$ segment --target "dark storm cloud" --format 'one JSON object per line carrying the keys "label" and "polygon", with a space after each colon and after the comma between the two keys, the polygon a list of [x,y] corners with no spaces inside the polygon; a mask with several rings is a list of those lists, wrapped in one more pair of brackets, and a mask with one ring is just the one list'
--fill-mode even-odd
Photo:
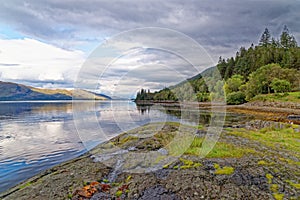
{"label": "dark storm cloud", "polygon": [[299,18],[300,2],[295,0],[281,1],[282,0],[248,1],[223,0],[213,3],[209,0],[199,1],[115,1],[93,1],[74,0],[60,1],[56,0],[42,1],[35,0],[29,1],[17,0],[2,2],[0,9],[0,16],[2,21],[10,24],[14,24],[15,28],[26,34],[52,41],[61,40],[75,40],[76,41],[93,40],[98,37],[109,36],[120,31],[138,27],[151,26],[155,26],[171,28],[185,33],[198,41],[205,46],[211,47],[220,47],[220,49],[215,49],[216,53],[221,49],[233,51],[241,44],[248,44],[254,41],[257,41],[263,29],[267,26],[276,34],[280,32],[284,24],[287,24],[295,35],[299,36],[300,29]]}
{"label": "dark storm cloud", "polygon": [[[150,26],[168,28],[182,32],[195,40],[204,47],[216,63],[220,55],[224,57],[234,56],[240,46],[250,46],[252,42],[256,44],[265,27],[268,27],[272,35],[277,38],[286,24],[299,43],[300,41],[300,0],[221,0],[217,1],[205,0],[191,0],[187,1],[175,0],[151,0],[118,1],[104,0],[42,0],[11,0],[2,2],[0,6],[0,23],[7,24],[17,31],[28,37],[40,40],[64,48],[77,49],[83,46],[95,46],[106,38],[125,30]],[[190,76],[190,70],[184,71],[186,67],[180,62],[165,54],[163,59],[158,53],[156,56],[139,56],[140,60],[136,61],[137,64],[150,62],[169,65],[181,72],[183,75]],[[127,76],[133,78],[139,76],[145,80],[150,81],[162,82],[168,80],[167,73],[162,72],[159,76],[151,75],[151,71],[147,72],[148,77],[144,76],[145,70],[141,72],[137,70]],[[133,63],[122,63],[121,67],[107,74],[111,77],[118,76],[127,70],[123,68]],[[171,44],[181,48],[181,44]],[[66,85],[72,84],[65,80]],[[92,49],[83,49],[87,52]],[[151,76],[156,78],[152,81]],[[207,63],[207,67],[212,66]]]}

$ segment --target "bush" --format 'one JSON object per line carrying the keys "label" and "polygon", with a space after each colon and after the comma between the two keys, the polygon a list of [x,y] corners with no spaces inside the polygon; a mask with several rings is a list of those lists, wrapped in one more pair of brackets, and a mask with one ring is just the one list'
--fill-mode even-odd
{"label": "bush", "polygon": [[210,94],[208,93],[202,93],[198,92],[197,95],[197,100],[200,102],[205,102],[210,101]]}
{"label": "bush", "polygon": [[233,92],[227,95],[227,104],[231,105],[235,105],[242,104],[246,102],[246,97],[244,93],[240,91],[236,92]]}
{"label": "bush", "polygon": [[275,78],[271,83],[271,85],[272,89],[276,92],[274,93],[280,93],[287,92],[291,90],[291,83],[289,81],[285,80],[283,80]]}

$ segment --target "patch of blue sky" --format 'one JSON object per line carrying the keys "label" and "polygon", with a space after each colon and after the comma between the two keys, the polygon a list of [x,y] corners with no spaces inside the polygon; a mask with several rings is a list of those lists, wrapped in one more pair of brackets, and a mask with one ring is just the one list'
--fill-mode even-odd
{"label": "patch of blue sky", "polygon": [[24,39],[25,37],[24,35],[17,31],[15,29],[8,25],[4,24],[0,24],[0,39]]}

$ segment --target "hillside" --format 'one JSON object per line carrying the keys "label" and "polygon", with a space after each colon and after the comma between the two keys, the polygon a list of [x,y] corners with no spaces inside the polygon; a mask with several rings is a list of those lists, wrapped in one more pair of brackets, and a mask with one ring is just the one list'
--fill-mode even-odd
{"label": "hillside", "polygon": [[[267,94],[275,94],[280,97],[289,92],[295,92],[299,91],[300,64],[300,49],[293,35],[289,31],[285,25],[279,39],[272,37],[267,27],[263,32],[258,44],[256,46],[252,44],[248,49],[241,47],[234,57],[226,59],[220,58],[216,67],[212,67],[204,72],[186,80],[174,86],[160,90],[159,92],[152,93],[148,90],[143,89],[137,93],[136,101],[142,100],[161,101],[169,100],[174,101],[193,101],[206,102],[212,99],[217,100],[226,98],[227,104],[242,104],[246,102],[251,101],[257,96]],[[219,80],[217,74],[220,74],[223,80]]]}
{"label": "hillside", "polygon": [[72,100],[72,98],[75,97],[75,99],[88,100],[94,99],[97,100],[104,100],[111,99],[107,96],[99,94],[95,94],[91,92],[83,90],[77,90],[75,94],[74,92],[74,96],[73,95],[73,90],[59,89],[47,89],[35,88],[33,87],[20,84],[8,82],[4,82],[0,81],[0,101],[10,101],[33,100]]}

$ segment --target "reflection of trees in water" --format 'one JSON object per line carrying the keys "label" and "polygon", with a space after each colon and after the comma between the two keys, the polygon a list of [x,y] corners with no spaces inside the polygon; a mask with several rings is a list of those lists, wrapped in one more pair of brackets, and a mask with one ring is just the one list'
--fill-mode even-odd
{"label": "reflection of trees in water", "polygon": [[[180,106],[166,106],[162,105],[162,107],[165,109],[156,109],[158,110],[167,114],[167,115],[171,115],[176,117],[180,119],[181,118],[189,120],[192,122],[199,122],[199,124],[206,124],[210,123],[211,119],[211,113],[206,111],[192,110],[193,109],[189,110],[188,109],[182,110]],[[142,114],[149,113],[153,104],[136,104],[137,110]]]}
{"label": "reflection of trees in water", "polygon": [[137,109],[139,112],[140,113],[143,115],[143,114],[151,112],[150,111],[150,109],[151,105],[137,105]]}
{"label": "reflection of trees in water", "polygon": [[178,117],[178,118],[182,118],[190,120],[192,122],[196,122],[196,124],[198,120],[199,124],[206,124],[210,123],[211,117],[211,113],[209,112],[204,112],[197,110],[196,111],[190,110],[181,110],[180,107],[169,108],[167,106],[165,110],[164,110],[166,114],[172,115]]}

